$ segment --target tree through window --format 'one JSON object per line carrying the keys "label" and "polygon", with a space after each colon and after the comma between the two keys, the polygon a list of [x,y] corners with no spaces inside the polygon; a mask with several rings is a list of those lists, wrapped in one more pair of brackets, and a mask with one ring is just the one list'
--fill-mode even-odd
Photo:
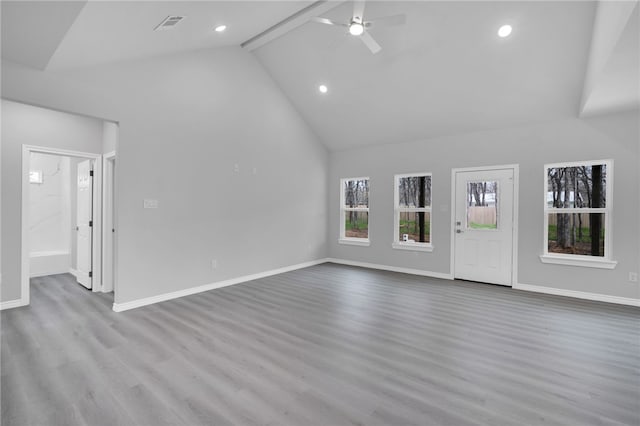
{"label": "tree through window", "polygon": [[423,247],[431,245],[431,173],[395,175],[395,209],[394,246],[401,248],[405,246]]}
{"label": "tree through window", "polygon": [[346,179],[341,179],[341,227],[340,240],[353,240],[368,241],[369,237],[369,178],[348,178]]}
{"label": "tree through window", "polygon": [[609,176],[611,172],[611,163],[607,161],[546,165],[546,198],[545,203],[546,245],[545,254],[591,256],[603,258],[609,258],[608,248],[610,209],[611,205]]}

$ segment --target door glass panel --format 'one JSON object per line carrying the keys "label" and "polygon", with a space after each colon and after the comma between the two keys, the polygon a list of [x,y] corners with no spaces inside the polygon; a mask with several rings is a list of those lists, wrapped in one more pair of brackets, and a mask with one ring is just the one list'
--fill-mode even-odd
{"label": "door glass panel", "polygon": [[467,183],[467,196],[466,200],[467,210],[467,229],[477,229],[494,230],[498,228],[498,181],[473,181]]}

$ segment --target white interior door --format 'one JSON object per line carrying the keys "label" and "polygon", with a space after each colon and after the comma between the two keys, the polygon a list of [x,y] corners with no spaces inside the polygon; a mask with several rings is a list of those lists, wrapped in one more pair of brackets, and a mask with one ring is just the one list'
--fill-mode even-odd
{"label": "white interior door", "polygon": [[456,171],[455,176],[454,277],[474,281],[505,285],[512,285],[513,258],[514,184],[514,169]]}
{"label": "white interior door", "polygon": [[77,232],[77,282],[89,289],[92,288],[92,227],[93,182],[91,168],[91,160],[81,161],[77,166],[77,224],[76,228]]}

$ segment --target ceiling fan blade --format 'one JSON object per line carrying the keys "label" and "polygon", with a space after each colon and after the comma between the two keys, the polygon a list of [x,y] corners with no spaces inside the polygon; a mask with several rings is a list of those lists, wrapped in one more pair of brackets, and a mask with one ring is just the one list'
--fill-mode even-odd
{"label": "ceiling fan blade", "polygon": [[363,42],[371,51],[374,54],[378,53],[381,49],[381,47],[373,38],[369,33],[365,31],[361,36],[358,37],[363,41]]}
{"label": "ceiling fan blade", "polygon": [[347,27],[348,25],[343,23],[339,23],[326,18],[318,17],[311,17],[310,20],[317,23],[329,25],[338,26],[342,26]]}
{"label": "ceiling fan blade", "polygon": [[402,25],[406,23],[406,15],[402,14],[397,15],[389,16],[375,19],[366,22],[364,26],[368,27],[371,25],[377,26],[381,25],[388,26],[393,26]]}
{"label": "ceiling fan blade", "polygon": [[354,0],[353,18],[357,17],[360,19],[360,23],[364,21],[365,0]]}

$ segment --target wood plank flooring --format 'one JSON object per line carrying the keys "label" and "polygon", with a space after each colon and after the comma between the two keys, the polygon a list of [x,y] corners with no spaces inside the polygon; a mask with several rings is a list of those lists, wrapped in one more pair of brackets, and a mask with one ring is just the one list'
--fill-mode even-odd
{"label": "wood plank flooring", "polygon": [[75,284],[69,274],[31,280],[31,306],[1,312],[1,425],[493,425],[640,425],[640,309],[523,292],[497,286],[434,279],[330,264],[325,264],[121,313],[111,312],[112,296],[92,293]]}

